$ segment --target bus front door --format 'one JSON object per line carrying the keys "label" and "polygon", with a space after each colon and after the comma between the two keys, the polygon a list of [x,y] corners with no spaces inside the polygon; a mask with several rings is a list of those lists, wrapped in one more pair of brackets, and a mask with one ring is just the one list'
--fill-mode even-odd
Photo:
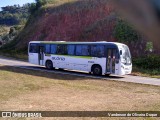
{"label": "bus front door", "polygon": [[116,61],[117,57],[116,59],[117,53],[115,52],[117,52],[116,48],[107,48],[107,57],[106,61],[107,59],[106,63],[106,67],[107,65],[106,70],[107,74],[115,74],[116,73],[116,69],[117,65],[116,66]]}
{"label": "bus front door", "polygon": [[44,65],[44,46],[39,46],[39,65]]}

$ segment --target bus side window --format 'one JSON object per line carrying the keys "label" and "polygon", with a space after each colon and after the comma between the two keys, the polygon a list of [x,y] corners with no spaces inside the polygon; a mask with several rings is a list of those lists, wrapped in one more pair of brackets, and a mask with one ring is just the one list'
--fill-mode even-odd
{"label": "bus side window", "polygon": [[97,45],[97,52],[96,50],[97,54],[97,57],[104,57],[104,51],[105,53],[104,49],[104,45]]}
{"label": "bus side window", "polygon": [[50,44],[46,44],[45,47],[45,52],[46,54],[50,54],[51,52],[51,45]]}
{"label": "bus side window", "polygon": [[57,45],[57,54],[62,55],[66,55],[67,53],[67,45]]}
{"label": "bus side window", "polygon": [[76,55],[81,56],[90,56],[90,48],[89,50],[90,46],[88,45],[77,45],[76,48]]}
{"label": "bus side window", "polygon": [[51,46],[51,54],[56,54],[57,49],[57,45],[53,44]]}
{"label": "bus side window", "polygon": [[74,55],[75,49],[75,45],[68,45],[67,50],[67,55]]}
{"label": "bus side window", "polygon": [[38,53],[38,44],[31,43],[29,48],[29,52],[32,53]]}
{"label": "bus side window", "polygon": [[96,57],[104,57],[104,51],[105,53],[104,49],[104,45],[92,45],[91,48],[91,56]]}

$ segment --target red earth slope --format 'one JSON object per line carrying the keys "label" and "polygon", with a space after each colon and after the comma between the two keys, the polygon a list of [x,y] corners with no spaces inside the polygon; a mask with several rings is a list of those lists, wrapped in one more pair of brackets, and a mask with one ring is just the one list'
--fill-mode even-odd
{"label": "red earth slope", "polygon": [[[119,41],[114,38],[113,33],[116,24],[117,18],[116,14],[113,7],[112,6],[108,4],[107,0],[77,0],[79,1],[71,2],[55,6],[50,5],[49,7],[45,7],[39,10],[35,15],[31,17],[23,31],[21,32],[17,38],[18,43],[15,48],[22,48],[27,47],[29,41],[106,41],[110,42],[115,41]],[[144,54],[145,50],[146,41],[142,40],[141,41],[134,43],[129,44],[133,56],[140,56]]]}

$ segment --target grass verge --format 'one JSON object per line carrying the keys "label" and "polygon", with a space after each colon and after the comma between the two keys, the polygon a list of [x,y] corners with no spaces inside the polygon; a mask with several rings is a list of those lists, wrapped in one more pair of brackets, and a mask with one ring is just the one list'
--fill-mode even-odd
{"label": "grass verge", "polygon": [[88,78],[69,75],[64,75],[39,71],[35,71],[24,69],[0,65],[0,105],[2,110],[44,110],[130,110],[134,111],[138,110],[159,111],[160,101],[159,103],[160,95],[160,87],[158,86],[144,85],[140,84],[120,82],[104,80],[94,79]]}
{"label": "grass verge", "polygon": [[28,60],[28,56],[26,52],[26,54],[19,52],[1,52],[0,50],[0,56],[3,56],[9,58],[14,58],[15,59],[27,61]]}

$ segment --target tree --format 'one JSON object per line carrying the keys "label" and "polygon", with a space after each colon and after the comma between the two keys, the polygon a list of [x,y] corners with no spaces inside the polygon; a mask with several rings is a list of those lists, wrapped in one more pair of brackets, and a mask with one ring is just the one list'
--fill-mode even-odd
{"label": "tree", "polygon": [[33,12],[36,11],[36,4],[35,3],[31,3],[29,10],[29,11],[31,14],[35,13]]}
{"label": "tree", "polygon": [[36,2],[36,7],[37,9],[45,5],[46,3],[47,5],[47,0],[35,0]]}
{"label": "tree", "polygon": [[27,4],[22,7],[18,6],[19,5],[9,6],[3,7],[2,11],[0,11],[0,25],[5,25],[10,26],[17,25],[23,23],[25,24],[26,23],[22,21],[27,21],[28,18],[30,14],[29,13],[30,4]]}
{"label": "tree", "polygon": [[139,35],[138,34],[129,24],[124,21],[120,20],[118,20],[116,26],[115,27],[114,34],[115,38],[119,40],[121,42],[126,42],[137,41],[139,39]]}

